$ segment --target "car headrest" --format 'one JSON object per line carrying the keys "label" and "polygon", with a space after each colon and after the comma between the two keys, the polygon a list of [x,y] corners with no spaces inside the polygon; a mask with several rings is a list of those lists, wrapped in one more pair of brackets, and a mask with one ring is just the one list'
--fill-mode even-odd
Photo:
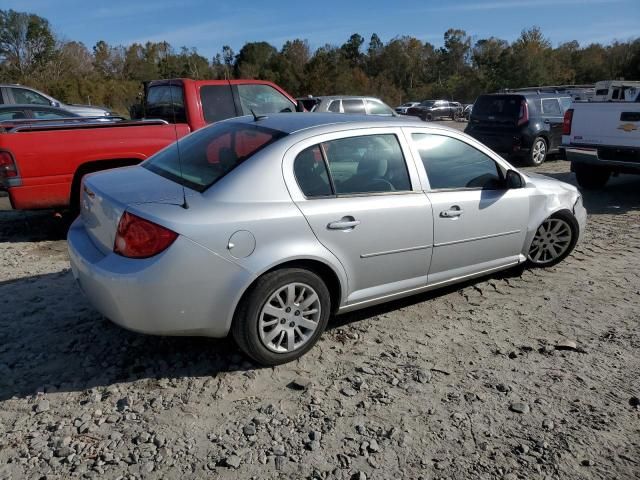
{"label": "car headrest", "polygon": [[382,150],[374,150],[366,153],[364,157],[358,162],[357,174],[373,178],[379,178],[384,177],[387,172],[388,164],[387,155]]}

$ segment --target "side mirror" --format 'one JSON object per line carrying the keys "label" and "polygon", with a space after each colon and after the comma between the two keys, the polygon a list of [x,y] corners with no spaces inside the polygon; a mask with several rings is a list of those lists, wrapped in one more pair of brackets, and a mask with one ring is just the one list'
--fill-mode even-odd
{"label": "side mirror", "polygon": [[296,112],[304,112],[306,111],[302,102],[303,101],[297,100],[296,105]]}
{"label": "side mirror", "polygon": [[60,102],[59,102],[55,100],[51,100],[50,103],[51,106],[56,107],[61,107]]}
{"label": "side mirror", "polygon": [[515,189],[524,187],[524,181],[520,174],[513,170],[508,170],[506,174],[505,182],[508,189]]}

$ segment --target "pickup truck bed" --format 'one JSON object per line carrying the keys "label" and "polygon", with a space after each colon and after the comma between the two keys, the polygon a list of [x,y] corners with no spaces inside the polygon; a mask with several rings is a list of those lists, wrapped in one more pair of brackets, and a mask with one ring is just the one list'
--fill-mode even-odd
{"label": "pickup truck bed", "polygon": [[640,174],[640,102],[577,102],[566,112],[563,127],[563,144],[566,154],[567,160],[571,161],[571,169],[575,172],[579,185],[584,188],[599,188],[604,186],[612,174],[627,173]]}
{"label": "pickup truck bed", "polygon": [[20,160],[16,166],[16,176],[0,176],[0,180],[9,191],[10,202],[14,209],[64,208],[70,205],[79,192],[79,182],[84,174],[103,169],[136,164],[144,160],[154,153],[190,132],[189,126],[185,124],[172,125],[162,121],[131,121],[133,122],[70,124],[34,123],[13,128],[5,124],[0,135],[0,153]]}

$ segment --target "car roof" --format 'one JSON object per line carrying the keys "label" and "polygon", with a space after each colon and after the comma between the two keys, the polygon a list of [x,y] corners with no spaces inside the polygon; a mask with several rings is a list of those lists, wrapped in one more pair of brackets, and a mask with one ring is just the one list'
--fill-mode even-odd
{"label": "car roof", "polygon": [[[266,115],[256,120],[251,116],[236,117],[224,121],[234,123],[256,123],[261,126],[291,134],[306,130],[331,126],[340,126],[340,130],[347,130],[351,128],[392,127],[408,127],[425,126],[426,123],[412,117],[392,117],[369,115],[333,113],[299,113],[277,113]],[[459,132],[449,127],[429,124],[429,127]]]}
{"label": "car roof", "polygon": [[366,96],[346,95],[331,95],[327,96],[318,96],[313,98],[324,100],[346,99],[371,99],[378,100],[382,101],[379,98],[370,96]]}

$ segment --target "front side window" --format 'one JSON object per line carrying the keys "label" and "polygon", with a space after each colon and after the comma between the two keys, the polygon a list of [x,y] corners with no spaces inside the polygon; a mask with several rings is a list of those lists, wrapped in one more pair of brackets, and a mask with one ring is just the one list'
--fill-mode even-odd
{"label": "front side window", "polygon": [[45,97],[33,91],[21,88],[12,88],[13,97],[16,104],[29,104],[50,105],[50,101]]}
{"label": "front side window", "polygon": [[498,189],[503,188],[502,175],[495,161],[475,148],[458,139],[441,135],[414,133],[412,137],[422,161],[428,177],[431,189]]}
{"label": "front side window", "polygon": [[286,133],[252,124],[228,122],[223,122],[200,130],[182,139],[161,151],[142,164],[147,169],[164,177],[198,191],[202,192],[246,160],[268,145],[285,136]]}
{"label": "front side window", "polygon": [[237,86],[241,104],[242,114],[251,116],[252,112],[258,115],[263,115],[271,113],[286,112],[296,112],[296,105],[285,96],[274,88],[269,85],[257,84],[242,84]]}
{"label": "front side window", "polygon": [[32,112],[35,119],[57,119],[74,117],[77,115],[69,114],[65,114],[47,110],[33,110]]}
{"label": "front side window", "polygon": [[200,88],[200,93],[204,119],[208,124],[237,116],[234,102],[232,88],[228,85],[211,85]]}
{"label": "front side window", "polygon": [[411,187],[405,160],[400,145],[396,136],[392,134],[378,134],[365,136],[351,137],[329,141],[322,144],[336,195],[343,195],[399,191],[410,191]]}
{"label": "front side window", "polygon": [[548,115],[560,116],[562,113],[559,103],[557,99],[542,99],[542,110],[543,114]]}
{"label": "front side window", "polygon": [[366,114],[364,103],[361,99],[343,99],[342,104],[344,113],[355,114]]}
{"label": "front side window", "polygon": [[366,99],[369,114],[374,115],[394,115],[391,109],[380,101]]}

